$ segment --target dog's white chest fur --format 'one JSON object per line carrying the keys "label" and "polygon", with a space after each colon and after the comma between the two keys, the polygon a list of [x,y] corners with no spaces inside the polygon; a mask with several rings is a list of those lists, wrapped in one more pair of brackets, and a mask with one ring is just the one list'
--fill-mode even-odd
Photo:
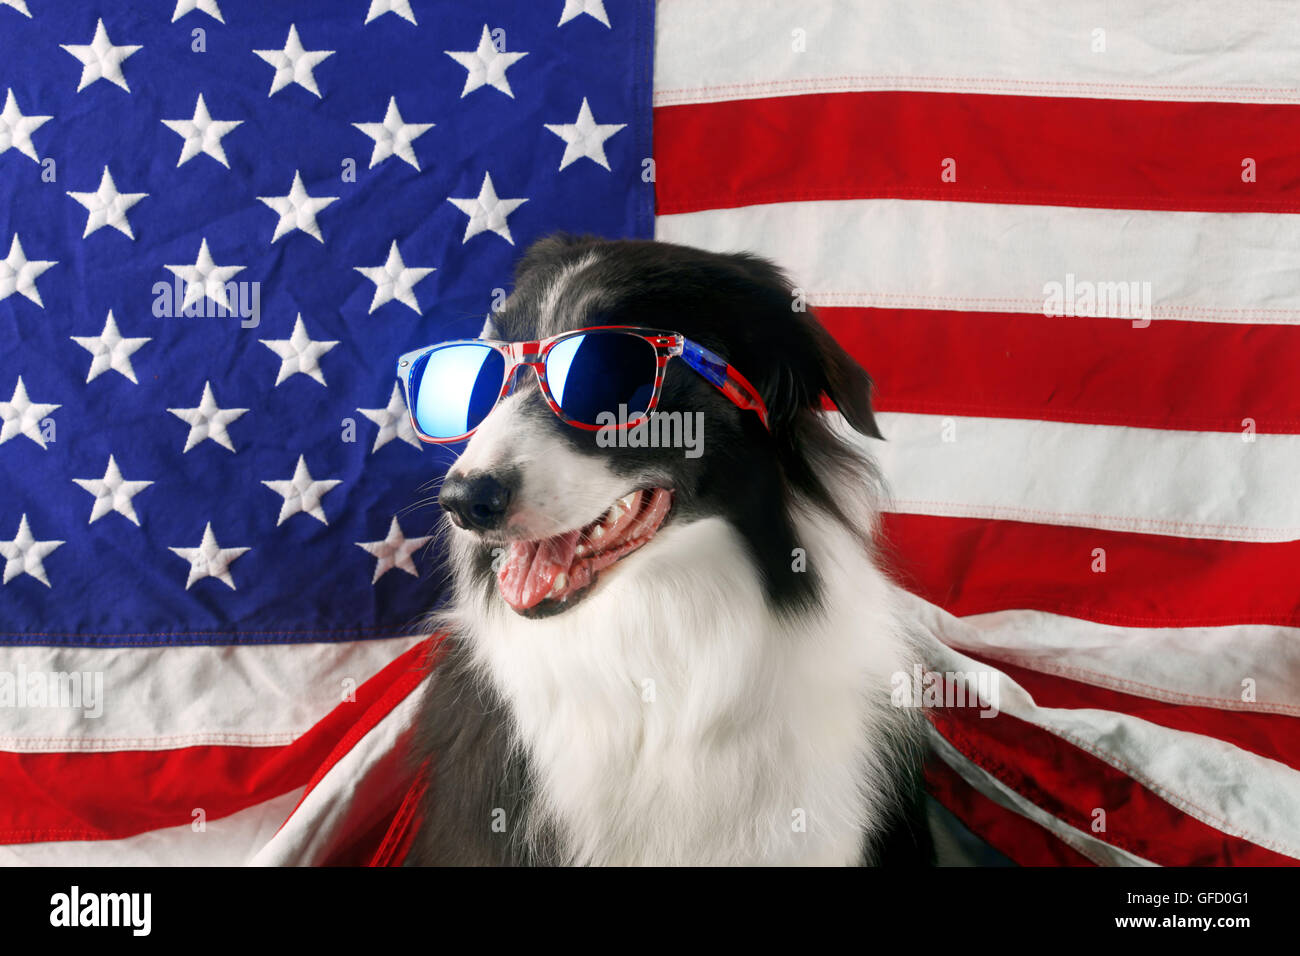
{"label": "dog's white chest fur", "polygon": [[559,823],[575,864],[847,864],[859,862],[865,835],[877,827],[891,795],[886,753],[910,727],[909,715],[890,707],[890,676],[912,666],[890,586],[846,529],[822,517],[799,519],[799,540],[808,568],[821,576],[824,610],[773,616],[741,538],[720,518],[665,528],[649,546],[631,556],[584,602],[561,615],[537,621],[520,618],[495,600],[485,614],[462,615],[475,658],[507,702],[537,778],[539,802]]}

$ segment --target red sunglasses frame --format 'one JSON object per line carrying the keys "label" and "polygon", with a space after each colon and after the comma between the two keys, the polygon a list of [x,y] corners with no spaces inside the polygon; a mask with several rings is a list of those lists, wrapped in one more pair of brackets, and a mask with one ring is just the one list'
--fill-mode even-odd
{"label": "red sunglasses frame", "polygon": [[[444,348],[463,345],[488,346],[505,358],[502,385],[492,409],[510,392],[516,370],[521,366],[530,366],[534,370],[542,395],[554,414],[567,424],[588,431],[597,431],[610,427],[624,430],[647,420],[658,406],[666,368],[670,358],[679,357],[741,409],[755,411],[765,427],[769,427],[767,408],[757,390],[744,376],[724,359],[678,333],[631,326],[607,325],[572,330],[540,340],[521,342],[474,339],[451,340],[408,352],[399,358],[397,374],[402,383],[412,427],[422,442],[436,444],[451,444],[464,441],[474,434],[478,426],[457,437],[437,438],[423,433],[416,420],[411,394],[411,378],[420,359]],[[548,354],[555,345],[574,336],[599,331],[613,331],[633,335],[648,342],[656,352],[656,372],[652,395],[645,411],[633,419],[610,426],[585,423],[569,419],[551,393],[545,367]]]}

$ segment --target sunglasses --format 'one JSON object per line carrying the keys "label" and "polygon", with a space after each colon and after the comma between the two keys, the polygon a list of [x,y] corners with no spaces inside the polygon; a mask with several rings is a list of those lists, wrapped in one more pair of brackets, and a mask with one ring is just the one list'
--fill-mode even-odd
{"label": "sunglasses", "polygon": [[647,419],[658,405],[667,362],[677,356],[742,409],[755,411],[766,428],[768,412],[756,389],[723,358],[677,333],[625,326],[599,326],[570,331],[537,341],[456,340],[428,346],[400,356],[397,369],[415,431],[425,443],[455,443],[469,438],[493,409],[518,383],[515,373],[522,366],[531,366],[547,404],[561,420],[580,429],[629,428]]}

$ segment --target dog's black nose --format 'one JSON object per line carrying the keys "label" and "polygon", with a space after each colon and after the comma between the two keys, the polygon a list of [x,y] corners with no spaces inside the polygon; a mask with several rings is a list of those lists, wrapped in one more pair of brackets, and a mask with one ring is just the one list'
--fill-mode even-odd
{"label": "dog's black nose", "polygon": [[448,475],[439,496],[439,504],[451,515],[454,522],[463,528],[481,531],[494,530],[502,524],[513,495],[512,480],[500,480],[489,472],[460,476]]}

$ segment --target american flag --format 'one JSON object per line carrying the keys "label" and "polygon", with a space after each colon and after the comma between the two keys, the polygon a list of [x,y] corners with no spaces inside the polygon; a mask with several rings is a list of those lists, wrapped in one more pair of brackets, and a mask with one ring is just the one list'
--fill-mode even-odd
{"label": "american flag", "polygon": [[[167,0],[123,12],[44,0],[0,1],[0,84],[14,90],[0,121],[1,240],[21,234],[0,277],[2,414],[0,533],[5,671],[104,673],[103,716],[45,706],[3,710],[0,860],[310,863],[392,859],[412,803],[397,759],[426,645],[411,627],[436,596],[437,569],[419,563],[432,512],[410,507],[442,461],[405,442],[390,377],[397,353],[448,334],[474,334],[520,245],[556,227],[756,251],[786,267],[820,318],[875,376],[886,444],[872,443],[893,489],[884,535],[933,671],[996,674],[999,709],[933,707],[928,788],[964,825],[1019,864],[1294,864],[1300,857],[1300,218],[1300,56],[1287,3],[1206,0],[1191,13],[1169,4],[780,0],[580,0],[476,6],[376,0],[262,7],[233,0]],[[155,282],[180,281],[260,282],[262,325],[243,329],[240,317],[155,317]]]}
{"label": "american flag", "polygon": [[390,709],[420,676],[421,616],[440,600],[442,577],[423,549],[438,515],[425,486],[449,461],[414,438],[395,376],[397,355],[441,338],[474,336],[507,287],[514,258],[534,238],[554,230],[648,237],[653,233],[650,103],[653,8],[647,3],[520,2],[161,0],[128,4],[9,0],[0,4],[0,414],[0,862],[250,862],[343,858],[335,840],[363,839],[368,824],[296,827],[330,798],[368,814],[389,792],[365,781],[391,767]]}
{"label": "american flag", "polygon": [[1293,5],[1212,0],[1198,5],[890,0],[874,3],[667,0],[659,6],[656,70],[657,237],[715,248],[752,248],[786,265],[821,318],[876,378],[884,444],[873,444],[895,495],[884,528],[936,674],[994,671],[1001,694],[996,718],[971,707],[934,707],[929,789],[970,828],[1019,864],[1295,864],[1300,858],[1300,155],[1300,58]]}

